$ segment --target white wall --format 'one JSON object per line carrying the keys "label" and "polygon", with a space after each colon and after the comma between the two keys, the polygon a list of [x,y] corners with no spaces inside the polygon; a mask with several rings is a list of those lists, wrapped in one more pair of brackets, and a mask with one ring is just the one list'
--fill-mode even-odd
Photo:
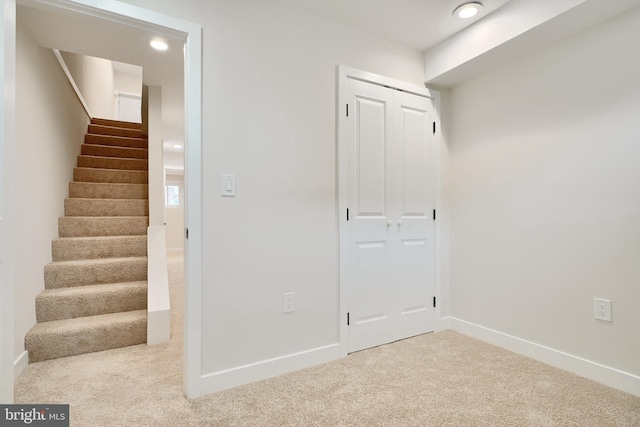
{"label": "white wall", "polygon": [[114,76],[114,90],[116,91],[123,92],[129,94],[134,94],[141,95],[142,91],[142,75],[137,75],[129,73],[115,71]]}
{"label": "white wall", "polygon": [[181,205],[174,207],[165,207],[166,235],[167,249],[180,249],[184,247],[184,175],[166,175],[166,185],[176,185],[180,186],[181,196]]}
{"label": "white wall", "polygon": [[180,152],[165,151],[163,154],[163,162],[165,169],[176,171],[184,171],[184,154]]}
{"label": "white wall", "polygon": [[61,52],[67,66],[88,106],[92,116],[98,118],[111,119],[115,119],[114,112],[114,72],[111,60],[109,60],[66,52]]}
{"label": "white wall", "polygon": [[[128,2],[203,25],[203,117],[203,248],[204,270],[203,274],[202,373],[213,373],[338,343],[338,240],[336,214],[335,149],[335,66],[342,64],[417,84],[422,84],[423,67],[420,53],[306,13],[290,10],[277,1],[266,2],[258,0],[201,2],[193,0],[177,3],[146,0],[128,0]],[[224,173],[236,174],[237,178],[237,198],[220,197],[220,176]],[[282,311],[283,292],[296,292],[297,312],[285,316]]]}
{"label": "white wall", "polygon": [[19,239],[15,242],[16,276],[15,344],[14,351],[17,359],[24,351],[24,335],[35,323],[35,296],[44,289],[44,266],[51,261],[51,240],[58,236],[57,218],[63,215],[64,198],[68,196],[68,186],[89,120],[52,51],[36,45],[23,25],[18,19],[16,64],[17,74],[16,101],[17,179],[18,227]]}
{"label": "white wall", "polygon": [[[471,81],[452,90],[451,212],[451,316],[637,375],[640,374],[640,341],[638,337],[640,290],[640,142],[639,114],[640,108],[640,56],[635,54],[640,36],[640,9],[606,22],[554,46]],[[594,320],[593,297],[612,299],[613,323],[605,323]]]}

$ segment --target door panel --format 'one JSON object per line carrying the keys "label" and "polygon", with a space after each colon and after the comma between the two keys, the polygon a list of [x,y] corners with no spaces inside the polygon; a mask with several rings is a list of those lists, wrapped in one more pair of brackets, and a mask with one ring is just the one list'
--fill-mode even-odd
{"label": "door panel", "polygon": [[391,314],[385,296],[389,294],[389,280],[386,261],[388,254],[386,242],[356,242],[355,270],[357,274],[352,295],[356,295],[359,297],[354,299],[350,319],[351,324],[358,332],[352,336],[351,345],[353,351],[378,345],[379,341],[387,341],[392,332],[392,328],[389,322]]}
{"label": "door panel", "polygon": [[430,131],[433,118],[433,111],[430,99],[355,80],[348,79],[347,96],[349,105],[348,130],[349,173],[348,178],[348,204],[356,210],[347,223],[348,245],[348,269],[349,353],[433,330],[433,310],[431,302],[434,294],[433,195],[433,136]]}
{"label": "door panel", "polygon": [[[397,110],[396,131],[398,138],[398,148],[401,152],[400,156],[403,163],[400,166],[402,173],[401,177],[402,211],[402,216],[420,216],[425,217],[428,210],[432,208],[429,197],[432,193],[431,187],[433,183],[429,175],[432,169],[430,165],[431,159],[428,153],[430,144],[425,143],[428,137],[426,132],[425,125],[429,120],[426,109],[428,104],[423,111],[410,108],[405,105],[400,105]],[[425,103],[429,102],[425,99]]]}
{"label": "door panel", "polygon": [[401,92],[395,92],[395,140],[397,148],[400,152],[399,163],[395,166],[398,173],[398,191],[401,195],[400,216],[398,231],[399,246],[397,263],[399,272],[397,285],[400,298],[399,316],[396,326],[396,340],[424,333],[433,330],[434,320],[433,296],[435,295],[435,250],[433,213],[435,199],[434,164],[433,110],[430,99]]}
{"label": "door panel", "polygon": [[427,239],[406,239],[401,242],[401,248],[399,256],[399,267],[398,288],[400,316],[396,325],[396,339],[401,339],[431,331],[433,330],[434,318],[432,299],[434,295],[433,282],[429,280],[433,275],[433,264],[424,261],[433,258],[433,242]]}
{"label": "door panel", "polygon": [[352,107],[349,131],[349,173],[348,196],[356,210],[349,220],[349,255],[350,263],[349,279],[350,322],[352,326],[349,333],[349,351],[355,351],[373,346],[382,340],[387,340],[392,330],[390,323],[390,307],[385,303],[389,292],[389,232],[387,225],[390,201],[388,197],[389,175],[389,160],[393,121],[392,113],[393,95],[384,88],[353,80],[348,87],[348,94]]}
{"label": "door panel", "polygon": [[386,210],[387,152],[388,137],[387,133],[386,118],[388,111],[387,99],[368,99],[356,95],[356,109],[355,113],[357,117],[356,130],[356,179],[357,215],[362,216],[383,216]]}

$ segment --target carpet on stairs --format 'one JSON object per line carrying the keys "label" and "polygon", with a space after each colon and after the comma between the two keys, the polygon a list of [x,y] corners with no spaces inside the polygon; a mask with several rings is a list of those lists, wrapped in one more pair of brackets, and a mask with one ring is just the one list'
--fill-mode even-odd
{"label": "carpet on stairs", "polygon": [[93,119],[85,136],[69,188],[69,196],[64,203],[64,216],[58,219],[58,237],[51,242],[52,262],[43,267],[45,288],[35,299],[37,324],[26,334],[25,343],[30,363],[57,358],[145,343],[147,316],[147,252],[148,202],[148,163],[147,140],[142,134],[140,124],[100,119]]}

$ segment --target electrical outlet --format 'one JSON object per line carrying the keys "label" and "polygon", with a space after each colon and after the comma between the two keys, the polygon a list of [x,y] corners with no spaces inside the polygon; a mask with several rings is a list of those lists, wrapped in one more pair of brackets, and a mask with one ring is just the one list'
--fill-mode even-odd
{"label": "electrical outlet", "polygon": [[295,293],[284,293],[283,307],[283,311],[286,313],[295,311]]}
{"label": "electrical outlet", "polygon": [[611,301],[609,300],[594,298],[594,311],[595,319],[612,322]]}

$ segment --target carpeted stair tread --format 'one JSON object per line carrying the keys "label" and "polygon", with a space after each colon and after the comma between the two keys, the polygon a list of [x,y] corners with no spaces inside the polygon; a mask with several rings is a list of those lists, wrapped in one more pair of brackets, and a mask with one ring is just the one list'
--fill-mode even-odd
{"label": "carpeted stair tread", "polygon": [[104,126],[108,126],[122,128],[126,128],[135,129],[139,130],[143,128],[141,123],[131,122],[122,121],[109,119],[94,118],[91,120],[91,124]]}
{"label": "carpeted stair tread", "polygon": [[116,258],[129,257],[142,257],[147,255],[147,235],[141,235],[139,236],[108,236],[86,237],[72,237],[60,238],[52,240],[52,257],[53,261],[65,261],[83,259]]}
{"label": "carpeted stair tread", "polygon": [[133,159],[114,157],[107,157],[93,156],[79,155],[77,162],[78,167],[106,169],[133,170],[148,171],[148,161],[145,159]]}
{"label": "carpeted stair tread", "polygon": [[149,213],[147,199],[103,199],[81,198],[71,198],[65,199],[64,206],[64,210],[65,216],[89,216],[93,217],[104,216],[147,216]]}
{"label": "carpeted stair tread", "polygon": [[148,140],[145,138],[140,138],[120,137],[108,135],[86,134],[84,140],[85,144],[94,144],[106,146],[112,146],[136,148],[147,149],[148,147]]}
{"label": "carpeted stair tread", "polygon": [[65,261],[54,261],[44,266],[44,279],[45,289],[54,289],[66,287],[72,287],[101,284],[142,281],[147,279],[147,257],[125,257],[119,258],[86,259]]}
{"label": "carpeted stair tread", "polygon": [[69,182],[69,197],[74,198],[118,199],[148,199],[148,184],[107,183],[79,182]]}
{"label": "carpeted stair tread", "polygon": [[129,158],[142,159],[146,160],[148,157],[148,149],[138,148],[122,147],[106,145],[88,144],[83,144],[81,147],[81,155],[106,157],[123,158]]}
{"label": "carpeted stair tread", "polygon": [[135,216],[133,217],[60,217],[58,221],[59,233],[59,237],[79,237],[102,236],[119,236],[146,235],[148,224],[148,217]]}
{"label": "carpeted stair tread", "polygon": [[30,363],[63,357],[146,343],[147,314],[146,309],[126,312],[38,323],[25,335],[25,347],[29,353],[29,359]]}
{"label": "carpeted stair tread", "polygon": [[45,290],[36,297],[36,324],[25,336],[25,346],[29,354],[29,361],[33,362],[145,343],[147,318],[147,273],[148,181],[148,142],[141,132],[142,124],[92,118],[73,173],[74,181],[69,183],[69,197],[64,202],[64,215],[58,221],[59,238],[52,240],[52,262],[44,267]]}
{"label": "carpeted stair tread", "polygon": [[74,168],[74,181],[79,182],[108,183],[121,183],[144,184],[148,184],[148,172],[140,170],[116,170],[112,169],[90,168],[76,167],[78,168]]}
{"label": "carpeted stair tread", "polygon": [[95,134],[115,136],[135,138],[142,138],[142,131],[139,129],[122,128],[118,127],[106,126],[93,124],[89,124],[88,129],[88,133]]}
{"label": "carpeted stair tread", "polygon": [[147,281],[142,281],[108,284],[91,285],[79,287],[48,289],[40,293],[36,298],[36,306],[37,322],[44,322],[113,313],[147,309]]}

